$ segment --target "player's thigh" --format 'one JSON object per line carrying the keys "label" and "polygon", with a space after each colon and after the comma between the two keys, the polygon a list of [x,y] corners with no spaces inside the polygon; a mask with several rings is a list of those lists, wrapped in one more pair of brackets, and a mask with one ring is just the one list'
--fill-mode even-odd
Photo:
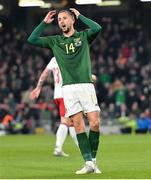
{"label": "player's thigh", "polygon": [[80,112],[76,114],[70,117],[70,118],[73,122],[73,125],[77,134],[85,132],[85,125],[84,121],[83,114],[84,113]]}
{"label": "player's thigh", "polygon": [[90,128],[91,130],[98,131],[100,126],[100,112],[98,111],[94,111],[92,112],[88,112],[86,115],[89,122]]}

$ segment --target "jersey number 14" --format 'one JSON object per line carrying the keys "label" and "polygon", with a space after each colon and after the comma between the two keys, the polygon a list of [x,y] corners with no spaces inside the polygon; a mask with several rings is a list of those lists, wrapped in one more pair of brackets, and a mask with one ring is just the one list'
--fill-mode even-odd
{"label": "jersey number 14", "polygon": [[73,44],[73,43],[69,44],[65,44],[66,52],[68,55],[69,53],[70,52],[74,53],[75,52],[75,48]]}

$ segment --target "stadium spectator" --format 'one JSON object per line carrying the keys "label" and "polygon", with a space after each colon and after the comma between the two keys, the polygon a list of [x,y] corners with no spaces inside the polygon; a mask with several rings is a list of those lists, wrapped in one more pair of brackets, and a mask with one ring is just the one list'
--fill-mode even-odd
{"label": "stadium spectator", "polygon": [[125,134],[134,133],[135,133],[136,127],[137,129],[137,124],[134,116],[133,115],[133,114],[128,115],[130,116],[122,116],[118,118],[119,123],[121,124],[121,129],[120,127],[121,133]]}
{"label": "stadium spectator", "polygon": [[139,134],[144,134],[148,132],[148,122],[149,122],[147,117],[146,117],[144,113],[141,113],[139,118],[137,118],[137,126],[136,133]]}

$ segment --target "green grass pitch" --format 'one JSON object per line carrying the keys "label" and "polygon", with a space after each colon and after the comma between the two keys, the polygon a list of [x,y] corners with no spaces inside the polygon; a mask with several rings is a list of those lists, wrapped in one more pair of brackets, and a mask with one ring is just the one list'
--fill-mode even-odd
{"label": "green grass pitch", "polygon": [[83,166],[84,163],[82,158],[78,149],[74,144],[71,138],[68,137],[64,145],[64,151],[70,154],[70,157],[66,158],[60,157],[55,157],[52,155],[55,143],[55,135],[16,135],[12,136],[11,135],[7,136],[0,136],[0,178],[3,179],[115,179],[132,179],[151,178],[151,135],[102,135],[100,139],[100,146],[97,157],[98,162],[98,166],[101,167],[102,174],[98,174],[76,175],[75,171]]}

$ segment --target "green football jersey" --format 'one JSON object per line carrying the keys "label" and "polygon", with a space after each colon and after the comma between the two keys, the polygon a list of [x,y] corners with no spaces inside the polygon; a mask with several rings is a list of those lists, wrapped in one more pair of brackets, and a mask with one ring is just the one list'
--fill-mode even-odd
{"label": "green football jersey", "polygon": [[80,14],[79,19],[80,19],[91,28],[80,32],[75,31],[73,35],[69,37],[67,37],[63,35],[58,35],[52,36],[40,37],[40,35],[43,30],[47,25],[45,22],[41,22],[39,26],[34,30],[28,40],[30,43],[45,48],[49,48],[52,50],[60,69],[63,81],[63,85],[73,84],[80,83],[88,83],[92,82],[91,73],[91,63],[90,59],[89,48],[90,44],[99,32],[101,30],[101,26],[96,23],[93,21],[87,18]]}

